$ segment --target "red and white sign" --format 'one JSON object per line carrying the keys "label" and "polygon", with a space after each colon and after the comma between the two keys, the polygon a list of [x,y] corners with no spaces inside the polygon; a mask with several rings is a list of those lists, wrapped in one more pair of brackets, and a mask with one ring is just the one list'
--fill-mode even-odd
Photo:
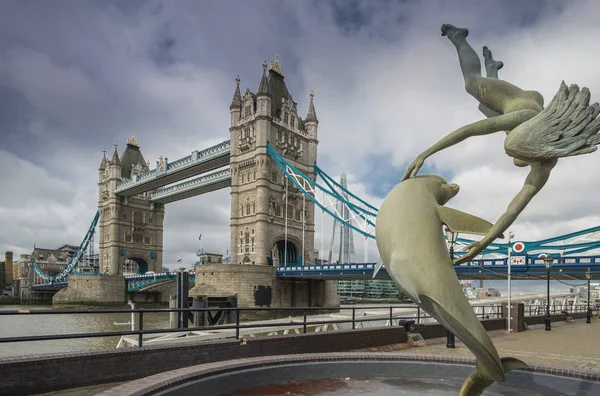
{"label": "red and white sign", "polygon": [[512,248],[514,252],[519,253],[524,251],[525,249],[525,244],[522,242],[517,242],[513,244]]}
{"label": "red and white sign", "polygon": [[511,265],[524,265],[525,263],[525,256],[511,256]]}
{"label": "red and white sign", "polygon": [[543,253],[542,253],[538,255],[538,258],[543,258],[541,259],[548,257],[547,254]]}

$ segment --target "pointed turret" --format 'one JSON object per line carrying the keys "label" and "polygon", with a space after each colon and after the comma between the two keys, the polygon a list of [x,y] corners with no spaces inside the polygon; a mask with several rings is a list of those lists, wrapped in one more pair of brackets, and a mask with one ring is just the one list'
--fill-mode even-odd
{"label": "pointed turret", "polygon": [[271,102],[273,97],[269,91],[269,82],[267,76],[267,63],[268,62],[264,61],[262,67],[263,71],[257,94],[257,111],[259,115],[266,116],[271,116],[272,106]]}
{"label": "pointed turret", "polygon": [[317,157],[318,135],[318,121],[314,105],[314,94],[311,90],[310,97],[310,101],[306,118],[304,121],[304,126],[308,136],[308,152],[307,159],[310,164],[316,163]]}
{"label": "pointed turret", "polygon": [[241,109],[242,105],[242,99],[240,89],[240,83],[241,81],[238,74],[236,78],[236,87],[230,108],[230,110],[237,108]]}
{"label": "pointed turret", "polygon": [[231,127],[238,123],[241,117],[242,99],[240,89],[240,81],[239,74],[236,78],[236,87],[235,91],[230,108],[230,121]]}
{"label": "pointed turret", "polygon": [[270,95],[268,91],[268,86],[267,71],[266,73],[267,67],[267,63],[268,62],[264,61],[262,67],[263,67],[263,71],[261,79],[257,93],[257,96],[268,95]]}
{"label": "pointed turret", "polygon": [[103,150],[103,157],[102,159],[98,170],[101,171],[105,170],[107,164],[106,151],[107,150]]}
{"label": "pointed turret", "polygon": [[308,110],[305,122],[313,122],[317,124],[318,126],[318,121],[315,110],[314,105],[313,98],[314,100],[314,94],[311,90],[310,97],[310,101]]}
{"label": "pointed turret", "polygon": [[111,160],[111,164],[120,166],[120,161],[117,149],[118,145],[115,143],[114,145],[115,149]]}

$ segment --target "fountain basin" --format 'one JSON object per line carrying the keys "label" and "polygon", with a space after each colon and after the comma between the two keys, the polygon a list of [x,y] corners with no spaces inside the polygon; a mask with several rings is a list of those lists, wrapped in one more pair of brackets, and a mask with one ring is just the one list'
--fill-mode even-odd
{"label": "fountain basin", "polygon": [[[474,359],[465,357],[430,355],[418,355],[402,353],[368,353],[349,352],[306,355],[288,355],[241,359],[194,366],[162,373],[130,382],[104,392],[99,395],[134,395],[188,396],[201,394],[205,396],[234,396],[295,394],[332,396],[337,395],[368,394],[376,396],[407,395],[456,395],[465,380],[474,369]],[[600,372],[537,365],[525,370],[517,370],[507,373],[505,382],[494,384],[485,390],[484,395],[574,395],[583,396],[600,395]]]}

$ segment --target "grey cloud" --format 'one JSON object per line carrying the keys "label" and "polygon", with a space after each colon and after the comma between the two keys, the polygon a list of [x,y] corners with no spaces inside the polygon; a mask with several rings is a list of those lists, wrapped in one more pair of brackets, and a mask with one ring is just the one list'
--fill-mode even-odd
{"label": "grey cloud", "polygon": [[[19,202],[0,200],[0,221],[15,223],[0,236],[3,246],[31,246],[34,239],[48,244],[79,243],[96,207],[97,169],[103,146],[111,153],[115,140],[122,147],[128,137],[135,132],[146,158],[153,164],[160,154],[173,160],[228,138],[229,106],[234,87],[234,76],[240,73],[243,88],[257,89],[263,59],[279,54],[290,90],[304,116],[309,91],[314,88],[316,109],[320,119],[319,164],[336,179],[344,169],[358,191],[376,204],[402,175],[404,168],[418,153],[455,128],[482,118],[473,99],[465,93],[454,48],[438,33],[441,22],[470,27],[472,46],[490,45],[506,64],[500,76],[525,88],[538,89],[549,99],[562,79],[590,86],[594,98],[600,93],[595,57],[589,50],[597,33],[597,6],[593,1],[565,4],[557,1],[511,2],[382,1],[378,2],[294,2],[252,1],[205,2],[181,1],[40,2],[4,1],[0,6],[0,147],[37,166],[31,172],[0,174],[0,183],[11,182],[15,189],[29,188],[18,179],[33,178],[35,186],[25,199],[34,204],[19,212],[7,208]],[[525,177],[503,153],[501,136],[490,136],[464,143],[427,160],[426,168],[454,177],[463,187],[454,204],[462,209],[483,214],[487,219],[500,215]],[[182,256],[194,261],[198,230],[202,230],[205,249],[223,251],[229,245],[228,190],[168,206],[165,227],[165,261],[172,262]],[[570,186],[579,193],[571,200],[557,191],[571,174],[585,172],[591,165],[565,159],[545,189],[557,227],[572,228],[593,222],[597,179]],[[537,235],[553,231],[545,222],[540,197],[523,214],[519,232]],[[496,170],[492,177],[480,170],[486,167]],[[373,244],[369,245],[370,256],[377,255]]]}

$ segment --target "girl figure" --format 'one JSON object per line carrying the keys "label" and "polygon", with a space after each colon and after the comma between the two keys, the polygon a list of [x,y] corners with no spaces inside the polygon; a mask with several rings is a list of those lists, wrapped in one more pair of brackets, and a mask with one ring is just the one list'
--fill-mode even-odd
{"label": "girl figure", "polygon": [[456,48],[467,92],[480,102],[479,108],[488,118],[465,126],[455,130],[418,156],[408,167],[402,180],[415,176],[427,158],[437,152],[452,146],[470,137],[506,131],[507,137],[504,144],[506,154],[513,158],[514,165],[521,167],[530,166],[530,171],[521,190],[510,203],[505,213],[501,216],[483,239],[472,243],[466,247],[467,253],[455,261],[455,265],[470,261],[482,251],[511,225],[535,195],[543,188],[559,158],[594,152],[600,142],[600,137],[597,133],[600,129],[600,104],[589,105],[590,93],[587,88],[580,89],[576,84],[568,87],[562,82],[558,92],[547,108],[543,109],[543,98],[540,92],[523,90],[508,82],[498,79],[497,72],[504,64],[493,60],[491,52],[485,46],[483,52],[486,63],[487,77],[481,76],[481,64],[478,56],[466,40],[468,29],[456,27],[448,23],[441,26],[442,36],[447,36]]}

